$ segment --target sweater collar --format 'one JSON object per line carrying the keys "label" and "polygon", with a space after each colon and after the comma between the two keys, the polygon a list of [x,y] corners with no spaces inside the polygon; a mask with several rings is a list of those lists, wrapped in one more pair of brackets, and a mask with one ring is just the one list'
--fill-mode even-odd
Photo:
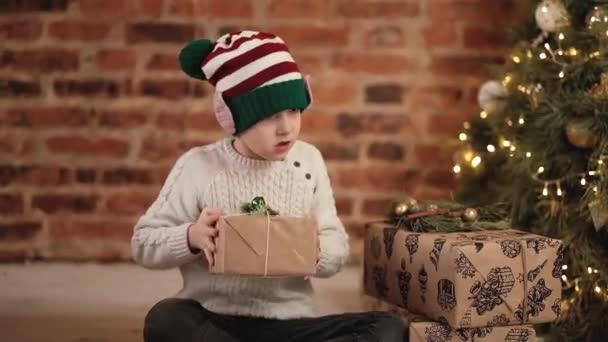
{"label": "sweater collar", "polygon": [[233,143],[234,137],[226,137],[222,143],[222,147],[231,160],[237,164],[247,168],[257,168],[261,169],[278,168],[287,164],[288,155],[284,160],[279,161],[275,161],[260,159],[255,159],[247,157],[242,155],[234,148]]}

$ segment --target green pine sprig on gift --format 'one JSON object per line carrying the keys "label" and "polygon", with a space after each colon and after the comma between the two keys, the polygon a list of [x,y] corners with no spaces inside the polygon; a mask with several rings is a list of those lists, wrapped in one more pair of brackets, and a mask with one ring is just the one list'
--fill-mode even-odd
{"label": "green pine sprig on gift", "polygon": [[439,201],[424,203],[419,203],[415,199],[408,197],[392,202],[391,210],[389,214],[389,221],[399,228],[417,232],[439,232],[443,233],[456,232],[465,232],[485,230],[498,230],[511,228],[511,224],[509,220],[509,209],[507,205],[503,203],[492,204],[475,208],[465,206],[454,201]]}
{"label": "green pine sprig on gift", "polygon": [[257,196],[251,201],[242,205],[242,211],[249,214],[263,214],[278,215],[278,212],[270,207],[262,196]]}

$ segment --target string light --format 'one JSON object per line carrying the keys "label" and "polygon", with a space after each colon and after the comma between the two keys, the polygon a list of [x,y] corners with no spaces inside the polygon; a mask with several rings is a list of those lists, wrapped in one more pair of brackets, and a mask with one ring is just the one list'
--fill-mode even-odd
{"label": "string light", "polygon": [[563,266],[562,264],[562,270],[567,270],[568,269],[568,265],[564,264]]}
{"label": "string light", "polygon": [[599,190],[597,186],[594,186],[593,189],[593,191],[597,194]]}
{"label": "string light", "polygon": [[595,290],[596,293],[600,294],[602,291],[600,287],[599,286],[595,286],[594,290]]}
{"label": "string light", "polygon": [[559,78],[564,78],[565,76],[565,74],[563,70],[559,73]]}
{"label": "string light", "polygon": [[578,52],[573,46],[572,48],[570,48],[569,53],[571,56],[575,56],[579,53]]}
{"label": "string light", "polygon": [[511,145],[510,150],[511,151],[513,152],[517,150],[516,149],[515,145]]}
{"label": "string light", "polygon": [[539,54],[539,58],[543,60],[547,58],[547,54],[543,52]]}
{"label": "string light", "polygon": [[538,172],[537,172],[538,174],[542,174],[545,170],[543,166],[541,166],[538,168]]}
{"label": "string light", "polygon": [[593,273],[593,269],[589,266],[587,269],[588,273],[591,274]]}
{"label": "string light", "polygon": [[504,140],[503,142],[503,146],[506,147],[507,147],[511,146],[511,142],[508,140]]}
{"label": "string light", "polygon": [[564,53],[562,49],[559,49],[557,52],[557,53],[559,56],[563,56]]}
{"label": "string light", "polygon": [[480,156],[475,156],[471,162],[472,167],[475,168],[479,166],[481,162],[482,161]]}
{"label": "string light", "polygon": [[490,153],[494,153],[496,150],[494,146],[490,144],[491,145],[487,145],[487,149]]}
{"label": "string light", "polygon": [[567,276],[566,275],[562,275],[561,277],[564,282],[568,282]]}
{"label": "string light", "polygon": [[508,119],[507,122],[508,126],[512,127],[513,125],[513,123],[511,119]]}
{"label": "string light", "polygon": [[590,58],[600,57],[599,56],[601,55],[599,51],[595,51],[597,52],[594,52],[590,54]]}
{"label": "string light", "polygon": [[563,191],[562,190],[559,181],[557,184],[557,196],[561,197],[563,195]]}
{"label": "string light", "polygon": [[458,174],[459,173],[461,172],[461,168],[460,165],[455,165],[453,168],[454,173]]}
{"label": "string light", "polygon": [[480,114],[481,119],[486,119],[488,117],[488,113],[486,111],[482,111]]}
{"label": "string light", "polygon": [[546,182],[542,192],[542,195],[546,197],[547,195],[548,197],[548,185]]}
{"label": "string light", "polygon": [[514,63],[518,64],[522,61],[521,60],[519,56],[513,56],[512,61],[513,59]]}
{"label": "string light", "polygon": [[532,153],[530,152],[526,152],[526,158],[531,158],[532,157]]}
{"label": "string light", "polygon": [[582,177],[580,182],[582,186],[585,186],[586,184],[586,179],[583,175],[583,179]]}
{"label": "string light", "polygon": [[565,35],[562,33],[561,32],[558,36],[559,40],[564,40],[565,39]]}
{"label": "string light", "polygon": [[589,176],[593,176],[596,175],[596,171],[591,170],[591,171],[588,172]]}
{"label": "string light", "polygon": [[525,123],[525,121],[523,117],[520,117],[518,121],[519,125],[524,125]]}
{"label": "string light", "polygon": [[460,133],[459,135],[459,139],[462,141],[466,141],[467,139],[467,134],[465,133]]}
{"label": "string light", "polygon": [[468,130],[469,128],[470,130],[471,126],[469,122],[467,121],[466,120],[463,124],[463,127]]}

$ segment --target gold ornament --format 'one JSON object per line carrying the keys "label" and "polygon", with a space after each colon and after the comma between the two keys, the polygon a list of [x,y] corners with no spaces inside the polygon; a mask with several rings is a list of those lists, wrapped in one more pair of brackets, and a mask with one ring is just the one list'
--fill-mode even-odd
{"label": "gold ornament", "polygon": [[600,82],[595,85],[591,90],[591,96],[597,98],[604,97],[608,96],[608,74],[605,73],[601,75],[601,79]]}
{"label": "gold ornament", "polygon": [[603,229],[608,227],[608,205],[602,205],[599,200],[594,200],[588,204],[588,206],[592,219],[596,231],[599,231]]}
{"label": "gold ornament", "polygon": [[401,202],[396,204],[393,211],[395,215],[401,216],[407,213],[409,208],[407,204],[405,202]]}
{"label": "gold ornament", "polygon": [[604,4],[600,5],[594,6],[588,14],[586,19],[587,27],[590,32],[598,36],[605,36],[608,29],[608,5]]}
{"label": "gold ornament", "polygon": [[590,129],[592,124],[590,120],[580,119],[575,119],[567,123],[566,128],[566,134],[569,142],[573,145],[580,148],[591,148],[597,143],[598,139],[597,135]]}
{"label": "gold ornament", "polygon": [[468,208],[464,210],[463,218],[467,221],[472,222],[478,219],[479,216],[477,210],[473,208]]}
{"label": "gold ornament", "polygon": [[440,209],[439,208],[436,204],[428,204],[427,209],[428,211],[432,212],[436,212]]}
{"label": "gold ornament", "polygon": [[418,213],[423,211],[424,209],[424,207],[418,203],[414,203],[410,208],[410,212],[413,213]]}

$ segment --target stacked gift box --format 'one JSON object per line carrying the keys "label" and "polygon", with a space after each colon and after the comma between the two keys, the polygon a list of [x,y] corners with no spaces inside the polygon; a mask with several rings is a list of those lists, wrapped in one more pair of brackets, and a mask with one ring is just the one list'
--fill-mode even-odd
{"label": "stacked gift box", "polygon": [[365,231],[364,287],[367,294],[397,305],[406,310],[413,318],[405,319],[409,324],[410,341],[440,342],[445,341],[536,341],[535,332],[533,325],[556,320],[560,313],[562,254],[562,245],[561,241],[517,230],[484,230],[472,232],[439,233],[435,232],[414,232],[388,221],[368,224]]}

